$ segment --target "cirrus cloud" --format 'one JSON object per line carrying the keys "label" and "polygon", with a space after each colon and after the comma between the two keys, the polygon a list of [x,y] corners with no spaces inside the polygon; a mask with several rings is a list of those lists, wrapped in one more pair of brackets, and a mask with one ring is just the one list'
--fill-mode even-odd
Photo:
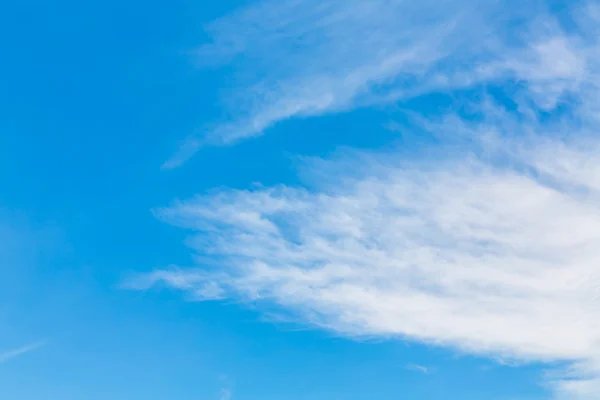
{"label": "cirrus cloud", "polygon": [[[471,106],[476,115],[452,112],[434,121],[415,117],[409,129],[431,131],[443,144],[428,150],[429,157],[411,156],[405,152],[347,154],[330,160],[309,160],[304,170],[313,180],[305,187],[280,186],[250,190],[221,189],[156,211],[158,218],[191,231],[187,244],[197,256],[197,268],[166,268],[133,278],[126,286],[142,290],[160,283],[189,293],[197,300],[235,299],[272,304],[301,321],[349,336],[401,337],[476,354],[524,362],[562,363],[546,376],[556,395],[563,399],[597,399],[600,392],[600,172],[600,61],[598,8],[574,9],[570,17],[577,27],[568,29],[543,13],[532,19],[533,8],[510,9],[507,18],[493,19],[490,35],[448,21],[488,21],[491,8],[460,12],[466,3],[443,2],[435,15],[419,14],[415,4],[402,20],[393,19],[410,3],[384,0],[370,3],[356,1],[364,8],[346,9],[333,0],[309,10],[307,1],[284,2],[284,9],[249,9],[214,23],[216,44],[202,51],[234,63],[241,54],[274,74],[258,85],[265,89],[232,124],[225,124],[214,134],[223,143],[258,134],[277,121],[297,115],[311,115],[433,91],[445,91],[457,99],[467,87],[516,87],[509,95],[513,108],[490,96]],[[414,15],[431,18],[409,35],[401,22]],[[528,24],[517,37],[509,37],[507,27],[524,19]],[[307,45],[289,55],[282,43],[292,39]],[[353,51],[331,49],[357,38]],[[274,59],[280,55],[299,68],[291,70]],[[245,36],[236,34],[231,26],[241,26]],[[376,25],[378,33],[363,39]],[[375,84],[383,84],[386,90],[372,90]],[[314,27],[307,22],[323,21]],[[257,87],[248,85],[246,94]]]}
{"label": "cirrus cloud", "polygon": [[[401,337],[459,349],[466,352],[523,361],[572,362],[570,373],[553,379],[558,391],[572,393],[589,392],[588,398],[594,398],[600,379],[600,270],[600,174],[599,141],[584,142],[532,137],[529,142],[501,140],[502,146],[484,144],[486,154],[455,150],[437,158],[435,163],[364,154],[358,158],[317,162],[318,174],[332,173],[326,184],[316,189],[280,186],[252,191],[226,190],[184,201],[156,212],[161,219],[193,232],[187,244],[204,258],[211,256],[218,267],[158,270],[133,280],[138,290],[160,283],[191,293],[198,301],[230,297],[250,302],[268,302],[306,322],[349,336]],[[485,136],[493,127],[462,121]],[[448,122],[440,126],[460,128],[460,124]],[[356,172],[334,175],[337,170]]]}
{"label": "cirrus cloud", "polygon": [[214,21],[205,28],[211,41],[200,47],[195,54],[200,64],[227,65],[235,72],[228,80],[229,87],[222,92],[222,111],[226,118],[210,122],[201,129],[201,134],[188,138],[177,153],[162,166],[167,169],[180,166],[203,145],[229,145],[243,139],[259,136],[279,122],[296,117],[318,116],[378,104],[388,104],[427,93],[460,89],[511,78],[527,82],[531,93],[536,92],[535,100],[549,107],[555,105],[562,93],[575,87],[582,81],[586,65],[576,48],[582,43],[566,38],[544,3],[536,0],[515,1],[433,0],[417,1],[393,0],[287,0],[260,2]]}

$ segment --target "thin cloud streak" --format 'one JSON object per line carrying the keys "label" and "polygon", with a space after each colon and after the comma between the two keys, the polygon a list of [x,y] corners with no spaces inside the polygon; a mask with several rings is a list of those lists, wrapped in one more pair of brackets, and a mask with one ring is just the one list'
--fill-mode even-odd
{"label": "thin cloud streak", "polygon": [[42,347],[47,343],[44,341],[39,341],[21,347],[4,352],[0,354],[0,365],[25,354],[33,351]]}
{"label": "thin cloud streak", "polygon": [[404,367],[408,370],[418,372],[427,375],[431,374],[431,369],[425,366],[417,364],[409,364]]}

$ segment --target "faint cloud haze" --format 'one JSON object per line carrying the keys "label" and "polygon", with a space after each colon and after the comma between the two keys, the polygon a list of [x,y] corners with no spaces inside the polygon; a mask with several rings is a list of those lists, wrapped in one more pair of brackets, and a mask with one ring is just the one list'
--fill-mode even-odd
{"label": "faint cloud haze", "polygon": [[10,350],[0,353],[0,364],[5,363],[13,359],[38,349],[45,345],[47,343],[44,341],[39,341],[21,347]]}

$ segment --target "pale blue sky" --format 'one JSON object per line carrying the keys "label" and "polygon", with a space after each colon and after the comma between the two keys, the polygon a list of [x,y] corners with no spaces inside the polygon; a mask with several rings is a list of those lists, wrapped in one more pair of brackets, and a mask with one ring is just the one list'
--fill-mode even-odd
{"label": "pale blue sky", "polygon": [[597,399],[600,392],[600,250],[600,138],[600,8],[594,1],[336,0],[118,2],[114,0],[81,2],[24,0],[0,5],[0,398],[15,400],[172,400],[451,400]]}

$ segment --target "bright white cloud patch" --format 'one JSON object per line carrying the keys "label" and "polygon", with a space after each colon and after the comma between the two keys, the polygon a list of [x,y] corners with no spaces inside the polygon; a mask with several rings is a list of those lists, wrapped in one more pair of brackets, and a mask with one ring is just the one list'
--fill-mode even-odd
{"label": "bright white cloud patch", "polygon": [[[160,270],[137,278],[127,284],[140,290],[160,283],[189,292],[199,299],[235,298],[273,303],[304,321],[348,335],[403,337],[474,353],[524,361],[567,362],[568,368],[549,376],[558,397],[569,399],[598,399],[600,391],[600,103],[599,11],[591,7],[571,10],[568,29],[525,2],[499,5],[501,13],[492,6],[466,2],[418,2],[353,0],[350,8],[337,1],[313,2],[309,0],[246,9],[211,26],[216,44],[202,51],[232,61],[241,56],[273,73],[258,85],[260,96],[252,97],[245,116],[215,132],[223,142],[258,133],[274,122],[295,115],[317,114],[383,98],[398,98],[399,94],[517,82],[519,88],[510,93],[519,110],[509,111],[486,100],[473,106],[479,111],[476,119],[453,113],[436,122],[426,121],[420,125],[446,141],[429,159],[388,154],[362,154],[308,163],[317,183],[310,189],[284,186],[247,191],[225,190],[177,203],[156,213],[161,219],[192,231],[188,244],[198,255],[199,269]],[[373,90],[375,84],[387,85],[384,91]],[[248,86],[244,96],[258,87]]]}
{"label": "bright white cloud patch", "polygon": [[[600,164],[600,155],[594,148],[565,151],[565,144],[552,142],[540,147],[518,148],[511,163],[519,167],[495,166],[480,158],[450,159],[434,165],[410,164],[367,165],[368,172],[359,177],[341,176],[339,185],[312,192],[295,188],[283,187],[254,191],[225,191],[213,196],[202,196],[157,212],[165,221],[197,231],[188,244],[202,255],[219,256],[221,269],[157,271],[138,280],[138,288],[148,287],[160,281],[208,300],[224,294],[252,301],[269,300],[296,314],[298,318],[344,334],[398,336],[459,348],[469,352],[526,360],[586,362],[584,372],[596,372],[600,355],[600,176],[591,181],[578,166],[583,159],[592,167]],[[565,384],[579,391],[593,383],[579,380]]]}

